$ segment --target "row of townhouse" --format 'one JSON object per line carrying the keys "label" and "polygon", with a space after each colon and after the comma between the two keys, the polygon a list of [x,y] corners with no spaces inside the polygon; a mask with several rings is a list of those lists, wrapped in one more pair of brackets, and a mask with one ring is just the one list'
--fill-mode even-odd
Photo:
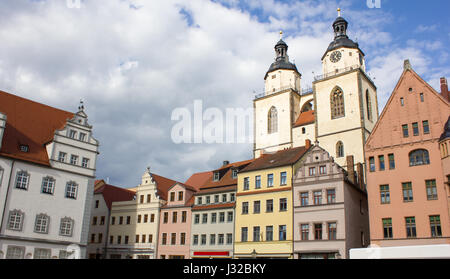
{"label": "row of townhouse", "polygon": [[[115,198],[129,199],[125,201],[112,201],[109,209],[106,205],[105,192],[98,191],[102,186],[96,187],[91,224],[89,252],[89,258],[179,259],[200,258],[347,258],[349,249],[368,246],[369,240],[367,196],[362,179],[362,165],[358,164],[355,171],[348,172],[338,165],[324,149],[307,141],[305,146],[264,154],[260,158],[232,163],[225,161],[222,167],[212,171],[195,174],[184,183],[171,180],[146,171],[142,178],[142,183],[134,189],[121,189],[122,194],[117,194]],[[353,156],[348,156],[348,165],[353,165]]]}

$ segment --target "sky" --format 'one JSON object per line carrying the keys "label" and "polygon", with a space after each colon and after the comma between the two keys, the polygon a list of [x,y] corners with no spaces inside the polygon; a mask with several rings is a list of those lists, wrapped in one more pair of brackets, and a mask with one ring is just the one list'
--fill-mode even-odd
{"label": "sky", "polygon": [[288,54],[302,75],[302,88],[311,87],[314,75],[322,74],[321,57],[334,37],[331,25],[337,16],[337,7],[341,8],[343,17],[349,22],[348,36],[358,42],[366,57],[367,72],[378,88],[378,102],[380,114],[402,72],[404,59],[409,59],[414,70],[439,92],[439,77],[450,77],[449,57],[450,29],[449,18],[450,2],[446,0],[420,1],[380,0],[380,5],[368,5],[366,0],[277,1],[271,0],[46,0],[1,0],[0,5],[0,90],[75,113],[82,98],[95,137],[100,143],[100,152],[97,163],[97,178],[109,179],[110,184],[128,188],[138,185],[147,167],[154,173],[183,182],[193,173],[216,169],[226,160],[233,162],[252,158],[252,143],[175,143],[170,135],[177,121],[172,120],[172,114],[178,107],[193,111],[195,101],[201,101],[203,109],[213,108],[224,113],[229,108],[252,108],[254,95],[264,92],[264,76],[275,56],[273,47],[279,39],[279,31],[283,30],[283,39],[289,46]]}

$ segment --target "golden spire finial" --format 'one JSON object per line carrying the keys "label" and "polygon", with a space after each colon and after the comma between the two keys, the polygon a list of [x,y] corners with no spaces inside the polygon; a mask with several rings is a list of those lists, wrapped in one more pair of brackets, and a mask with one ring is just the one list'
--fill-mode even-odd
{"label": "golden spire finial", "polygon": [[280,41],[282,39],[283,35],[283,31],[280,30],[279,35],[280,33]]}
{"label": "golden spire finial", "polygon": [[339,8],[337,9],[338,13],[338,17],[342,16],[341,15],[341,9]]}

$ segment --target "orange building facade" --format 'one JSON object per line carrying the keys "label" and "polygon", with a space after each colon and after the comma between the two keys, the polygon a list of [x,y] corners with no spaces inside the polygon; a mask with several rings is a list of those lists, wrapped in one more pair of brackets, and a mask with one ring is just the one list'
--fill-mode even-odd
{"label": "orange building facade", "polygon": [[374,129],[365,146],[365,158],[367,166],[367,186],[369,206],[371,243],[382,247],[439,244],[450,244],[449,190],[444,173],[443,167],[439,142],[444,127],[450,114],[450,104],[447,96],[439,94],[416,73],[415,73],[407,59],[403,72]]}

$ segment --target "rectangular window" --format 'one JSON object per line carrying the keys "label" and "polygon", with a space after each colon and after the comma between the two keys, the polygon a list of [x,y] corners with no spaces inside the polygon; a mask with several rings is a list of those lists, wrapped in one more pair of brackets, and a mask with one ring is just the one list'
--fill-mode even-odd
{"label": "rectangular window", "polygon": [[24,214],[22,212],[15,210],[10,212],[8,222],[8,229],[17,231],[21,231],[22,229],[22,223]]}
{"label": "rectangular window", "polygon": [[41,192],[47,194],[53,194],[55,185],[55,180],[53,178],[49,177],[45,177],[44,179],[43,177]]}
{"label": "rectangular window", "polygon": [[423,102],[424,102],[424,94],[422,93],[420,93],[420,101]]}
{"label": "rectangular window", "polygon": [[245,177],[244,180],[244,189],[242,190],[249,190],[249,177]]}
{"label": "rectangular window", "polygon": [[168,223],[168,212],[164,212],[163,217],[163,223]]}
{"label": "rectangular window", "polygon": [[430,222],[431,236],[434,237],[441,237],[442,235],[440,219],[440,216],[438,215],[434,216],[429,216]]}
{"label": "rectangular window", "polygon": [[59,152],[58,159],[58,161],[63,162],[65,162],[67,154],[68,153],[63,152]]}
{"label": "rectangular window", "polygon": [[211,223],[216,223],[217,221],[217,213],[211,213]]}
{"label": "rectangular window", "polygon": [[314,198],[314,205],[321,205],[322,203],[322,191],[315,191],[313,192]]}
{"label": "rectangular window", "polygon": [[24,259],[25,249],[25,247],[21,247],[8,245],[7,251],[6,254],[6,259]]}
{"label": "rectangular window", "polygon": [[210,204],[211,202],[211,197],[210,196],[206,196],[206,204]]}
{"label": "rectangular window", "polygon": [[186,223],[187,219],[187,211],[182,211],[182,223]]}
{"label": "rectangular window", "polygon": [[403,137],[405,138],[409,137],[408,125],[406,124],[404,125],[402,125]]}
{"label": "rectangular window", "polygon": [[266,241],[273,241],[273,226],[266,226]]}
{"label": "rectangular window", "polygon": [[326,170],[326,166],[320,166],[319,169],[319,173],[322,174],[322,175],[327,173]]}
{"label": "rectangular window", "polygon": [[186,237],[186,233],[181,233],[180,236],[180,245],[185,245]]}
{"label": "rectangular window", "polygon": [[194,224],[199,224],[200,216],[199,214],[195,214],[194,217]]}
{"label": "rectangular window", "polygon": [[127,220],[126,223],[127,225],[131,224],[131,216],[127,216]]}
{"label": "rectangular window", "polygon": [[287,198],[281,198],[279,202],[279,210],[282,211],[287,211]]}
{"label": "rectangular window", "polygon": [[218,181],[220,178],[220,173],[219,172],[215,172],[214,175],[214,181]]}
{"label": "rectangular window", "polygon": [[137,234],[135,238],[135,243],[139,243],[140,237],[141,236]]}
{"label": "rectangular window", "polygon": [[380,171],[384,171],[385,169],[385,160],[384,155],[380,155],[379,157],[378,155],[379,163],[379,169]]}
{"label": "rectangular window", "polygon": [[309,224],[302,224],[301,227],[301,240],[309,240]]}
{"label": "rectangular window", "polygon": [[308,192],[303,192],[301,193],[300,194],[300,198],[301,206],[308,206],[309,194]]}
{"label": "rectangular window", "polygon": [[280,225],[279,228],[279,240],[282,241],[286,240],[287,235],[286,232],[286,225]]}
{"label": "rectangular window", "polygon": [[75,165],[79,164],[78,163],[78,156],[74,155],[71,155],[70,160],[70,164]]}
{"label": "rectangular window", "polygon": [[144,195],[140,195],[140,202],[141,204],[144,203]]}
{"label": "rectangular window", "polygon": [[376,168],[375,170],[375,159],[374,157],[370,157],[369,160],[369,166],[370,172],[375,172]]}
{"label": "rectangular window", "polygon": [[261,187],[261,176],[259,175],[255,177],[255,189],[260,189]]}
{"label": "rectangular window", "polygon": [[119,219],[119,225],[122,225],[123,223],[123,216],[120,216]]}
{"label": "rectangular window", "polygon": [[438,199],[437,192],[436,184],[436,180],[426,180],[426,185],[427,199],[430,200],[436,200]]}
{"label": "rectangular window", "polygon": [[233,212],[231,211],[229,212],[227,212],[227,222],[233,222]]}
{"label": "rectangular window", "polygon": [[419,130],[418,123],[416,122],[414,123],[412,123],[413,133],[414,136],[418,136],[419,134]]}
{"label": "rectangular window", "polygon": [[273,199],[269,199],[271,200],[266,200],[266,212],[269,213],[273,212]]}
{"label": "rectangular window", "polygon": [[413,200],[412,183],[410,182],[405,182],[407,183],[402,183],[403,197],[403,201],[406,202],[412,202]]}
{"label": "rectangular window", "polygon": [[113,217],[115,216],[111,217],[111,225],[115,225],[115,217]]}
{"label": "rectangular window", "polygon": [[193,235],[193,245],[198,245],[199,237],[198,235]]}
{"label": "rectangular window", "polygon": [[175,192],[171,192],[170,195],[170,200],[171,202],[175,201]]}
{"label": "rectangular window", "polygon": [[147,194],[147,203],[150,203],[151,201],[151,194]]}
{"label": "rectangular window", "polygon": [[148,222],[148,214],[144,214],[143,222],[146,223]]}
{"label": "rectangular window", "polygon": [[416,236],[416,228],[415,217],[406,217],[405,220],[406,228],[406,232],[407,238],[415,238]]}
{"label": "rectangular window", "polygon": [[197,204],[201,205],[202,203],[202,197],[198,197],[197,200]]}
{"label": "rectangular window", "polygon": [[117,244],[121,244],[121,242],[122,236],[118,236],[117,239]]}
{"label": "rectangular window", "polygon": [[422,122],[423,126],[423,133],[425,134],[429,134],[430,132],[429,126],[429,122],[427,120]]}
{"label": "rectangular window", "polygon": [[314,224],[314,232],[315,240],[321,240],[322,238],[322,224]]}
{"label": "rectangular window", "polygon": [[175,245],[176,243],[176,233],[171,233],[171,245]]}
{"label": "rectangular window", "polygon": [[225,221],[225,212],[220,212],[219,215],[219,221],[220,223],[224,223]]}
{"label": "rectangular window", "polygon": [[86,134],[85,133],[81,133],[80,131],[79,140],[82,141],[86,141]]}
{"label": "rectangular window", "polygon": [[231,193],[230,196],[230,202],[234,202],[235,200],[235,193]]}
{"label": "rectangular window", "polygon": [[241,230],[241,242],[247,242],[248,240],[248,228],[246,227],[242,227]]}
{"label": "rectangular window", "polygon": [[287,172],[281,172],[280,177],[280,185],[287,185]]}
{"label": "rectangular window", "polygon": [[224,243],[224,234],[219,234],[218,237],[218,245],[223,245]]}
{"label": "rectangular window", "polygon": [[335,189],[328,189],[327,192],[327,203],[330,204],[335,203],[336,201],[336,193]]}
{"label": "rectangular window", "polygon": [[242,214],[248,214],[249,206],[248,202],[243,202],[242,205]]}
{"label": "rectangular window", "polygon": [[404,106],[404,98],[402,97],[401,96],[400,101],[401,106]]}
{"label": "rectangular window", "polygon": [[227,195],[226,194],[222,194],[222,201],[223,203],[227,202]]}
{"label": "rectangular window", "polygon": [[337,225],[334,221],[333,223],[328,223],[328,239],[331,240],[336,240],[337,238]]}
{"label": "rectangular window", "polygon": [[274,178],[273,174],[268,174],[267,177],[267,187],[273,187],[273,178]]}
{"label": "rectangular window", "polygon": [[77,191],[78,185],[74,182],[68,182],[66,185],[66,193],[65,197],[68,198],[72,199],[76,199],[77,195]]}
{"label": "rectangular window", "polygon": [[82,158],[82,167],[84,168],[88,168],[89,166],[89,159],[87,158]]}
{"label": "rectangular window", "polygon": [[208,214],[206,213],[205,212],[202,216],[202,224],[206,224],[208,219]]}
{"label": "rectangular window", "polygon": [[390,202],[390,194],[389,185],[380,185],[380,192],[381,204],[389,204]]}
{"label": "rectangular window", "polygon": [[177,223],[177,212],[173,212],[172,217],[172,223]]}
{"label": "rectangular window", "polygon": [[210,234],[210,245],[215,245],[216,243],[216,235],[214,234]]}
{"label": "rectangular window", "polygon": [[237,178],[237,173],[238,173],[237,169],[232,169],[232,178],[235,179]]}
{"label": "rectangular window", "polygon": [[390,154],[388,155],[389,163],[389,169],[391,170],[395,169],[395,159],[394,154]]}
{"label": "rectangular window", "polygon": [[315,167],[310,167],[309,170],[309,176],[314,176],[316,174],[316,170]]}
{"label": "rectangular window", "polygon": [[226,237],[227,239],[227,243],[228,245],[233,244],[233,240],[232,233],[227,233]]}
{"label": "rectangular window", "polygon": [[28,173],[23,171],[21,171],[17,173],[16,182],[16,188],[20,189],[27,190],[29,177]]}
{"label": "rectangular window", "polygon": [[260,201],[254,201],[253,212],[255,214],[259,214],[260,212]]}
{"label": "rectangular window", "polygon": [[78,133],[74,130],[69,130],[69,138],[75,139],[76,137],[76,133]]}
{"label": "rectangular window", "polygon": [[162,233],[162,245],[166,245],[167,243],[167,233]]}
{"label": "rectangular window", "polygon": [[258,226],[254,226],[253,229],[253,242],[259,242],[260,240],[260,227]]}
{"label": "rectangular window", "polygon": [[384,218],[383,220],[382,218],[383,230],[383,234],[385,239],[389,239],[393,238],[392,223],[392,218]]}

